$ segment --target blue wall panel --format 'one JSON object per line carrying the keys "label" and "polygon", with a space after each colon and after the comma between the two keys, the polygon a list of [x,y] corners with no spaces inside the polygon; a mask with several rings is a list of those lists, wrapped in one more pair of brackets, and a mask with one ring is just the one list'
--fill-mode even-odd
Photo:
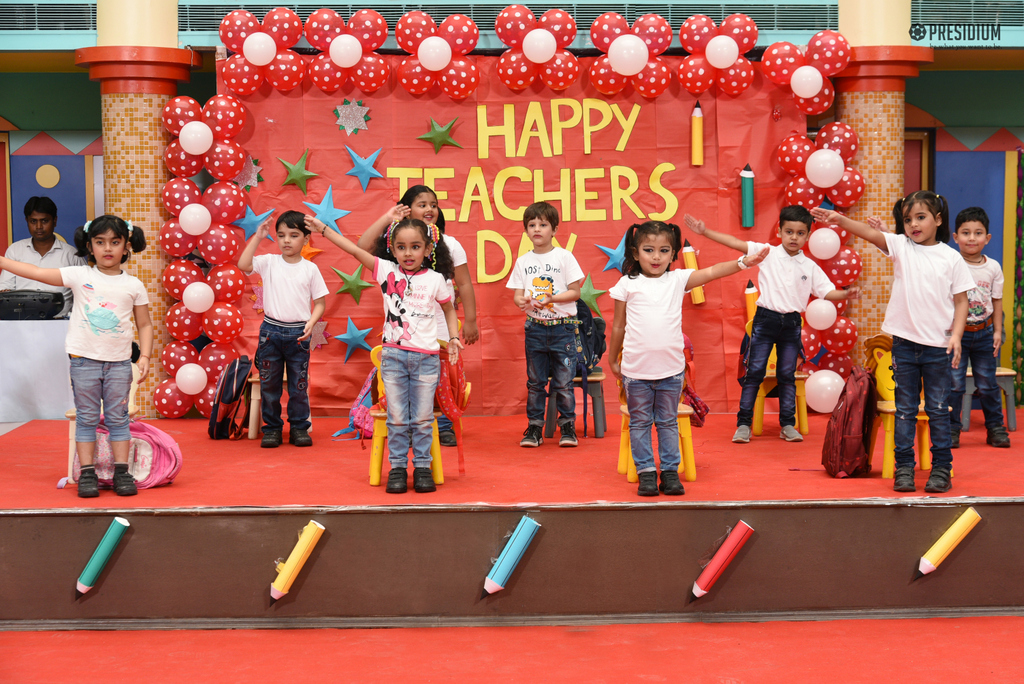
{"label": "blue wall panel", "polygon": [[[12,232],[14,241],[30,237],[23,216],[24,205],[31,196],[48,196],[56,203],[58,212],[57,232],[73,245],[74,230],[86,222],[85,155],[11,155],[10,160],[11,170]],[[51,188],[44,188],[36,182],[36,169],[45,164],[51,164],[59,170],[60,179],[57,185]]]}
{"label": "blue wall panel", "polygon": [[955,220],[958,211],[971,206],[981,206],[989,216],[992,239],[983,251],[985,255],[1002,263],[1004,228],[1003,224],[1005,171],[1005,152],[936,152],[935,179],[936,191],[947,199],[950,207],[951,233],[955,228]]}

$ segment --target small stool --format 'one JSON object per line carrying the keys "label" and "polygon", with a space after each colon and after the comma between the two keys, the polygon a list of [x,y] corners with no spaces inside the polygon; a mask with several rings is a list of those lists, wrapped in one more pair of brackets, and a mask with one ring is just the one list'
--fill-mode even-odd
{"label": "small stool", "polygon": [[[1014,385],[1016,378],[1016,373],[1012,368],[998,367],[996,371],[996,381],[1003,395],[1006,408],[1006,423],[1009,431],[1016,431],[1015,400],[1015,390]],[[962,408],[961,423],[963,432],[969,431],[972,406],[972,396],[976,388],[973,379],[972,369],[968,367]]]}
{"label": "small stool", "polygon": [[261,388],[259,375],[251,375],[248,379],[250,386],[250,401],[249,416],[248,439],[253,440],[259,437],[261,421]]}
{"label": "small stool", "polygon": [[[696,480],[695,462],[690,417],[694,412],[692,408],[684,402],[679,403],[677,414],[681,460],[678,470],[685,481],[691,482]],[[627,475],[627,481],[632,483],[638,481],[635,463],[632,457],[629,430],[629,413],[626,405],[620,403],[620,411],[622,415],[622,425],[620,437],[618,472]]]}
{"label": "small stool", "polygon": [[[598,367],[587,376],[587,394],[592,398],[593,412],[594,434],[596,438],[603,438],[606,430],[606,411],[604,402],[603,385],[605,375],[602,368]],[[544,437],[548,439],[553,437],[557,422],[557,410],[556,401],[549,395],[546,408],[546,419],[544,431]],[[578,376],[573,379],[573,388],[582,388],[582,377]]]}
{"label": "small stool", "polygon": [[[769,368],[760,386],[757,396],[754,409],[751,429],[754,436],[762,435],[765,401],[767,393],[777,386],[777,378],[773,368]],[[806,400],[805,383],[810,374],[797,370],[795,374],[796,398],[796,426],[801,435],[809,435],[809,425]]]}
{"label": "small stool", "polygon": [[[877,430],[880,425],[884,427],[884,440],[882,474],[883,479],[890,479],[894,478],[895,461],[894,448],[895,450],[894,436],[896,407],[894,401],[877,401],[877,414],[871,429],[871,441],[869,449],[869,463],[873,455],[877,437]],[[917,418],[917,432],[916,441],[920,458],[920,470],[931,470],[931,454],[929,420],[922,403]]]}
{"label": "small stool", "polygon": [[[386,410],[381,410],[378,404],[371,409],[370,414],[373,419],[373,429],[369,480],[371,486],[379,486],[381,483],[386,446],[387,428],[386,422],[387,416]],[[433,481],[437,484],[444,484],[444,479],[437,420],[441,413],[435,411],[432,427],[432,440],[430,451],[432,458],[431,466]]]}

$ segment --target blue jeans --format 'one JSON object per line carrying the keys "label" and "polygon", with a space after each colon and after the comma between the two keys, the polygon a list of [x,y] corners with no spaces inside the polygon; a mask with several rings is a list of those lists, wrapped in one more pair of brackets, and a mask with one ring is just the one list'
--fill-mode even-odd
{"label": "blue jeans", "polygon": [[638,473],[656,470],[652,448],[651,429],[652,424],[657,427],[660,465],[662,471],[677,470],[681,461],[678,427],[678,409],[683,387],[683,373],[657,380],[632,379],[624,376],[623,380],[630,423],[629,432],[632,455]]}
{"label": "blue jeans", "polygon": [[772,347],[776,348],[776,379],[778,391],[780,415],[779,420],[782,427],[795,425],[796,399],[795,373],[799,359],[803,354],[801,335],[801,317],[799,311],[781,314],[758,306],[753,320],[751,336],[747,351],[745,376],[741,379],[742,389],[739,410],[737,416],[737,426],[751,426],[758,392],[765,376]]}
{"label": "blue jeans", "polygon": [[381,361],[381,372],[386,394],[389,461],[392,468],[407,468],[408,454],[411,447],[413,468],[430,468],[432,460],[431,452],[434,398],[440,375],[440,364],[438,355],[385,346],[382,350]]}
{"label": "blue jeans", "polygon": [[[923,384],[925,412],[928,416],[931,441],[932,467],[951,468],[952,460],[948,398],[950,393],[952,378],[951,361],[944,348],[923,345],[895,336],[892,341],[892,362],[895,385],[895,462],[897,467],[915,467],[914,445],[921,392]],[[919,445],[920,450],[926,449],[929,445]]]}
{"label": "blue jeans", "polygon": [[76,412],[75,442],[96,442],[96,429],[100,419],[101,406],[110,441],[127,441],[131,438],[129,426],[128,402],[133,375],[130,360],[115,362],[104,362],[81,357],[71,357],[70,362],[70,375]]}
{"label": "blue jeans", "polygon": [[973,381],[980,395],[980,402],[984,413],[986,430],[1003,426],[1002,398],[1000,389],[996,382],[997,359],[993,356],[994,328],[990,325],[979,331],[964,331],[961,342],[962,350],[959,366],[952,371],[952,387],[949,397],[949,404],[952,409],[951,416],[951,428],[959,432],[962,428],[961,421],[963,398],[965,391],[968,360],[972,368]]}
{"label": "blue jeans", "polygon": [[281,405],[284,371],[287,366],[287,374],[289,398],[287,408],[288,419],[291,429],[308,430],[311,425],[308,393],[309,340],[297,341],[304,331],[302,326],[295,327],[283,326],[264,320],[260,327],[258,348],[256,354],[256,363],[259,370],[262,405],[263,432],[281,430],[283,426],[281,415]]}
{"label": "blue jeans", "polygon": [[572,322],[553,325],[543,325],[528,318],[525,323],[525,346],[527,365],[527,417],[530,425],[543,426],[545,422],[545,400],[548,395],[546,390],[550,376],[550,393],[556,402],[559,426],[575,422],[575,397],[572,385],[576,369],[576,344],[575,340],[577,325],[574,319],[564,319]]}

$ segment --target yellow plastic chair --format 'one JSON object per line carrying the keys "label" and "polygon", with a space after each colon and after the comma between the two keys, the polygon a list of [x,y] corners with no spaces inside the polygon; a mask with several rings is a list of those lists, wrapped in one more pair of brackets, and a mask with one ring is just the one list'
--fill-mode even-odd
{"label": "yellow plastic chair", "polygon": [[[765,401],[768,393],[777,386],[777,355],[775,346],[773,346],[769,357],[765,376],[759,388],[753,411],[751,430],[753,435],[760,436],[763,431]],[[806,400],[805,381],[810,375],[798,369],[795,373],[796,399],[796,429],[803,435],[809,434],[809,425]],[[749,320],[746,326],[746,332],[749,337],[752,333],[752,320]]]}
{"label": "yellow plastic chair", "polygon": [[[681,400],[677,412],[679,439],[679,445],[682,457],[678,470],[684,481],[691,482],[696,480],[696,472],[690,416],[694,413],[693,408]],[[618,380],[621,420],[621,425],[618,472],[627,476],[627,482],[636,483],[638,479],[635,463],[632,457],[629,433],[629,413],[626,404],[625,393],[622,383]]]}

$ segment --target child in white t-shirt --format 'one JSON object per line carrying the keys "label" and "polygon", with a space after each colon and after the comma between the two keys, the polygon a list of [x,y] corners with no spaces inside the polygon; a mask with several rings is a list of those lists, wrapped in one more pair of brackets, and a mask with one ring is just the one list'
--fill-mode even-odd
{"label": "child in white t-shirt", "polygon": [[556,402],[560,432],[559,447],[574,447],[578,445],[575,429],[575,398],[572,384],[576,369],[577,303],[584,274],[571,252],[551,244],[559,222],[558,211],[548,202],[537,202],[526,208],[523,219],[525,231],[534,248],[517,259],[506,287],[514,290],[515,304],[528,315],[525,324],[525,341],[528,381],[527,414],[529,423],[520,442],[521,447],[538,447],[543,441],[546,389],[550,375],[550,400]]}
{"label": "child in white t-shirt", "polygon": [[238,267],[246,273],[258,273],[263,280],[264,320],[261,324],[255,362],[260,374],[260,383],[263,429],[262,448],[277,448],[282,440],[281,398],[286,367],[289,393],[287,412],[290,426],[289,443],[299,447],[312,446],[308,383],[310,340],[314,326],[323,314],[328,290],[319,269],[302,255],[302,249],[308,243],[310,232],[304,223],[305,215],[297,211],[286,211],[276,222],[276,241],[281,253],[254,256],[257,247],[268,234],[273,218],[269,217],[250,240],[239,258]]}
{"label": "child in white t-shirt", "polygon": [[915,466],[914,443],[922,384],[931,437],[932,470],[925,487],[925,492],[942,493],[951,489],[950,473],[952,462],[948,399],[952,383],[952,369],[960,365],[961,343],[968,310],[968,291],[976,286],[962,257],[947,244],[950,237],[948,204],[944,198],[930,191],[917,191],[895,203],[893,213],[897,234],[885,233],[833,211],[817,208],[812,211],[814,218],[823,223],[834,224],[872,243],[894,261],[894,279],[882,329],[892,336],[892,359],[896,407],[894,492],[915,492]]}
{"label": "child in white t-shirt", "polygon": [[[609,292],[616,304],[609,351],[609,368],[622,381],[630,417],[630,444],[639,478],[638,496],[658,496],[659,490],[666,495],[683,495],[684,490],[678,476],[680,461],[677,415],[684,384],[685,360],[685,338],[681,328],[683,295],[686,291],[760,263],[768,253],[767,247],[758,253],[698,270],[669,270],[683,246],[679,226],[656,221],[631,225],[626,234],[626,253],[623,265],[624,275]],[[651,425],[657,426],[661,475],[660,487],[652,449]]]}

